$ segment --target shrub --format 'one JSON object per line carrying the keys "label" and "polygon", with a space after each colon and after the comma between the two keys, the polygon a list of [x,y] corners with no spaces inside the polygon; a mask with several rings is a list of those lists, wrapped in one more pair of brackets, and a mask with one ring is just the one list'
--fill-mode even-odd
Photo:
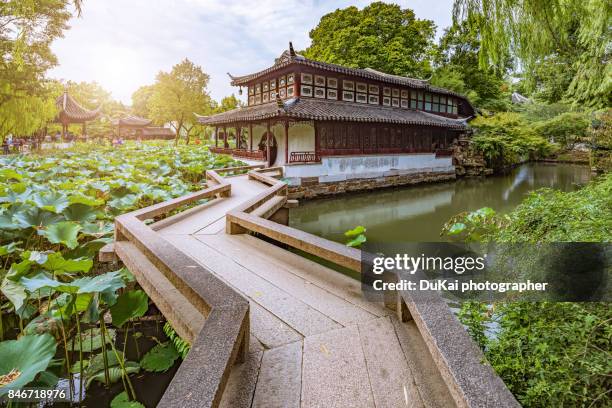
{"label": "shrub", "polygon": [[535,132],[532,126],[528,124],[519,113],[505,112],[488,117],[481,116],[471,121],[471,126],[476,130],[473,138],[474,146],[485,158],[489,167],[498,168],[517,163],[525,159],[535,159],[545,157],[555,152],[555,146],[549,143]]}
{"label": "shrub", "polygon": [[[484,351],[488,361],[524,407],[609,407],[611,402],[609,392],[612,387],[612,360],[609,355],[612,344],[612,310],[607,303],[497,302],[491,307],[479,302],[465,302],[458,315],[472,337]],[[612,238],[612,174],[606,174],[578,191],[567,193],[546,189],[534,192],[512,212],[501,216],[490,209],[455,216],[445,227],[448,234],[469,241],[528,242],[610,242]],[[495,336],[486,336],[493,327]]]}
{"label": "shrub", "polygon": [[562,147],[571,148],[574,144],[585,140],[591,122],[587,114],[575,112],[566,112],[548,120],[539,122],[534,126],[537,133],[549,141],[559,143]]}

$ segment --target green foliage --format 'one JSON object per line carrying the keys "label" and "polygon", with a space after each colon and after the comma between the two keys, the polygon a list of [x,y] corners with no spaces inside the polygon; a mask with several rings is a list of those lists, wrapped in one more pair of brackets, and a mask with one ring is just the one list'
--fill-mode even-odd
{"label": "green foliage", "polygon": [[205,114],[211,110],[211,100],[206,90],[209,80],[209,75],[203,72],[202,68],[186,59],[173,67],[170,73],[159,72],[147,102],[147,106],[149,110],[151,119],[160,124],[167,123],[172,123],[176,131],[176,143],[182,131],[188,139],[195,125],[194,112]]}
{"label": "green foliage", "polygon": [[[113,349],[105,351],[104,348],[101,353],[91,356],[89,360],[83,361],[73,367],[71,371],[82,372],[81,381],[85,380],[85,387],[89,387],[92,382],[96,381],[108,386],[120,380],[122,380],[126,389],[125,384],[129,384],[132,395],[134,395],[134,391],[128,376],[131,374],[135,374],[140,371],[140,367],[138,363],[125,360],[124,354],[113,347]],[[85,367],[85,370],[80,370]]]}
{"label": "green foliage", "polygon": [[498,231],[500,227],[500,221],[494,210],[488,207],[484,207],[476,211],[461,213],[453,217],[444,225],[442,233],[460,241],[469,242],[480,242],[485,240],[493,233]]}
{"label": "green foliage", "polygon": [[352,247],[359,247],[368,240],[367,239],[364,233],[368,230],[362,226],[358,226],[354,228],[345,232],[344,235],[350,239],[346,244],[347,246]]}
{"label": "green foliage", "polygon": [[565,147],[570,147],[574,144],[585,140],[587,135],[587,131],[591,123],[589,118],[585,113],[571,112],[566,112],[555,117],[549,120],[537,123],[535,127],[536,132],[548,140],[553,141]]}
{"label": "green foliage", "polygon": [[431,73],[429,58],[435,27],[432,21],[417,19],[411,9],[402,9],[399,5],[375,2],[360,10],[354,6],[337,10],[322,17],[317,27],[310,31],[311,45],[303,53],[307,58],[358,68],[371,68],[392,74],[416,77],[425,77]]}
{"label": "green foliage", "polygon": [[185,359],[191,347],[189,343],[181,338],[172,327],[169,322],[166,322],[163,327],[163,330],[166,335],[174,345],[176,350],[177,350],[182,359]]}
{"label": "green foliage", "polygon": [[[462,306],[459,316],[471,335],[485,352],[486,358],[524,407],[559,406],[607,407],[610,403],[609,391],[612,386],[609,375],[612,370],[612,361],[610,357],[612,312],[607,303],[535,303],[519,302],[495,303],[492,310],[479,302],[466,302]],[[610,242],[612,227],[612,174],[606,174],[578,191],[565,193],[548,189],[539,190],[531,194],[513,211],[503,216],[490,211],[459,215],[447,224],[446,229],[460,222],[467,226],[458,237],[469,240],[504,242]],[[488,328],[497,327],[494,336],[487,336]]]}
{"label": "green foliage", "polygon": [[555,152],[555,147],[538,135],[531,125],[526,122],[519,113],[504,112],[489,117],[479,116],[470,123],[476,130],[473,140],[475,148],[483,154],[488,163],[489,167],[497,168],[520,162],[521,160],[543,158]]}
{"label": "green foliage", "polygon": [[110,308],[113,325],[117,327],[120,327],[128,321],[135,318],[142,317],[146,312],[148,308],[148,297],[144,291],[140,290],[136,290],[134,291],[129,291],[125,292],[119,296],[116,303]]}
{"label": "green foliage", "polygon": [[[499,67],[505,66],[508,53],[517,58],[532,89],[545,89],[544,101],[554,102],[561,93],[568,101],[594,107],[609,107],[612,91],[612,66],[609,62],[611,50],[609,46],[611,39],[609,2],[605,0],[568,1],[564,0],[527,0],[520,2],[512,0],[455,0],[454,10],[455,20],[472,19],[477,22],[481,38],[480,63],[483,68],[492,63]],[[537,83],[538,79],[546,84]]]}
{"label": "green foliage", "polygon": [[[611,344],[610,322],[612,313],[607,303],[553,303],[511,302],[496,305],[492,314],[484,305],[472,302],[463,305],[460,317],[474,338],[484,350],[489,362],[523,406],[528,407],[571,407],[605,407],[610,405],[609,389],[612,385],[609,375],[612,370],[612,360],[609,355]],[[498,323],[499,331],[493,339],[484,336],[483,327],[494,322]]]}
{"label": "green foliage", "polygon": [[[532,193],[509,214],[501,215],[487,207],[471,213],[463,213],[454,217],[445,225],[444,232],[452,236],[469,241],[524,242],[610,242],[612,227],[612,174],[608,173],[591,182],[581,189],[573,192],[563,192],[545,188]],[[464,224],[463,228],[457,227],[451,231],[458,224]]]}
{"label": "green foliage", "polygon": [[11,340],[0,342],[0,397],[6,394],[9,390],[22,388],[35,379],[37,375],[46,369],[54,356],[56,349],[54,338],[47,334],[41,335],[32,335],[24,336],[17,340]]}
{"label": "green foliage", "polygon": [[493,111],[503,111],[508,109],[510,102],[509,86],[504,79],[504,75],[510,67],[509,59],[503,70],[499,71],[490,67],[482,68],[479,64],[479,57],[480,43],[477,20],[473,18],[460,23],[455,22],[450,28],[446,29],[434,54],[434,60],[437,66],[431,80],[432,85],[450,89],[469,98],[472,104],[478,108]]}
{"label": "green foliage", "polygon": [[240,99],[236,98],[234,94],[230,95],[223,98],[218,106],[214,107],[214,113],[220,113],[234,109],[238,108],[241,104]]}
{"label": "green foliage", "polygon": [[144,370],[154,372],[165,372],[171,367],[179,356],[178,352],[174,346],[173,342],[169,341],[169,342],[158,344],[145,354],[140,363],[141,366]]}
{"label": "green foliage", "polygon": [[612,108],[596,113],[594,122],[589,132],[589,137],[591,141],[593,148],[591,152],[592,158],[591,156],[592,167],[596,169],[599,172],[608,172],[612,171]]}
{"label": "green foliage", "polygon": [[112,399],[111,403],[110,408],[144,408],[144,405],[136,401],[130,401],[127,392],[123,391]]}

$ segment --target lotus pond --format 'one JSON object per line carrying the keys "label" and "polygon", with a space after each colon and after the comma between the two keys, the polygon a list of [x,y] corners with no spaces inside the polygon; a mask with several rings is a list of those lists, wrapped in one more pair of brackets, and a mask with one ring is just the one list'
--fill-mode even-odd
{"label": "lotus pond", "polygon": [[[10,390],[26,387],[66,389],[68,405],[127,407],[154,406],[169,382],[181,356],[186,354],[188,347],[161,317],[127,269],[111,270],[95,261],[98,250],[113,239],[114,216],[204,188],[204,170],[243,164],[228,157],[211,154],[205,146],[177,146],[160,142],[139,144],[130,143],[119,148],[82,143],[70,149],[39,154],[0,157],[0,396],[5,399]],[[159,384],[159,395],[151,397],[142,392],[143,378],[147,378],[147,383]]]}

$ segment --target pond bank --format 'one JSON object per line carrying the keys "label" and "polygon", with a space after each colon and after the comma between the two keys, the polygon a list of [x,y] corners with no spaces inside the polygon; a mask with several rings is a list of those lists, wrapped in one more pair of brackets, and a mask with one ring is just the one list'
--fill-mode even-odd
{"label": "pond bank", "polygon": [[501,174],[486,177],[457,179],[457,181],[428,184],[341,195],[302,202],[300,206],[290,211],[290,226],[339,242],[345,242],[344,232],[358,225],[364,225],[368,230],[366,234],[369,242],[417,242],[440,241],[440,232],[444,224],[453,216],[464,211],[471,211],[486,206],[492,207],[501,212],[509,211],[518,205],[528,193],[539,188],[546,187],[567,191],[573,191],[590,180],[591,176],[590,167],[570,164],[527,163]]}

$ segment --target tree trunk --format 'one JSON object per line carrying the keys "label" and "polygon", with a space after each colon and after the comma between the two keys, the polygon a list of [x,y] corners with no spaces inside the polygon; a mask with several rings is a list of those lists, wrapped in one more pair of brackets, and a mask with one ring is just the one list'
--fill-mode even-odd
{"label": "tree trunk", "polygon": [[180,137],[180,131],[182,127],[182,123],[179,123],[176,128],[175,145],[176,146],[178,146],[179,141]]}

